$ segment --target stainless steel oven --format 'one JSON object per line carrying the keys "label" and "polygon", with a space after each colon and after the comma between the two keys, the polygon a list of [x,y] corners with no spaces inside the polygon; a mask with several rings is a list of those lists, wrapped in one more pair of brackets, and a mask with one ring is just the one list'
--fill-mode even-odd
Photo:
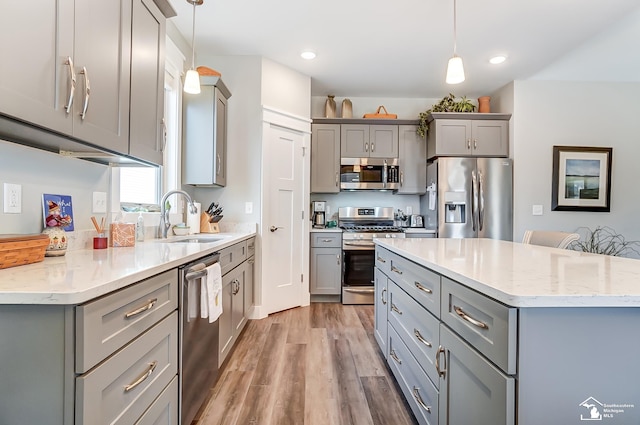
{"label": "stainless steel oven", "polygon": [[339,222],[343,232],[342,302],[344,304],[374,304],[374,283],[375,249],[374,238],[405,238],[402,229],[393,226],[393,207],[340,207],[339,212]]}

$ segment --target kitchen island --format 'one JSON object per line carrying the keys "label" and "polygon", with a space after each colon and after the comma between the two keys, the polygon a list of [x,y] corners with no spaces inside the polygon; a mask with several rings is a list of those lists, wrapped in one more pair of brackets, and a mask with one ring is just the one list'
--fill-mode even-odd
{"label": "kitchen island", "polygon": [[[179,267],[219,251],[222,274],[222,302],[226,307],[217,322],[225,321],[231,328],[237,315],[239,329],[245,322],[245,297],[238,305],[227,303],[227,295],[243,294],[248,274],[247,256],[254,247],[255,225],[235,233],[179,237],[138,243],[132,247],[68,251],[64,257],[45,258],[42,262],[0,270],[0,425],[31,423],[62,425],[101,423],[124,424],[179,424],[178,411],[182,356],[181,349],[183,313],[180,288],[184,272]],[[206,348],[218,360],[218,345]],[[232,345],[225,339],[221,345],[227,351]],[[184,242],[192,238],[207,242]],[[227,335],[221,330],[220,339]]]}
{"label": "kitchen island", "polygon": [[586,420],[600,420],[612,424],[640,423],[640,361],[640,261],[488,239],[377,239],[376,244],[376,338],[419,422],[433,424],[576,424]]}

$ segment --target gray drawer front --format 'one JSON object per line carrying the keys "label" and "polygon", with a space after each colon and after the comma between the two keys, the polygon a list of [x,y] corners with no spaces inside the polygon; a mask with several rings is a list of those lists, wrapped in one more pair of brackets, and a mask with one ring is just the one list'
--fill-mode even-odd
{"label": "gray drawer front", "polygon": [[340,233],[312,232],[311,235],[311,247],[342,247],[342,234]]}
{"label": "gray drawer front", "polygon": [[389,281],[389,322],[402,339],[425,372],[437,386],[439,377],[435,366],[436,354],[439,344],[439,321],[393,282]]}
{"label": "gray drawer front", "polygon": [[[76,424],[107,424],[122,425],[135,423],[177,374],[178,340],[178,315],[176,311],[134,341],[112,356],[99,366],[88,373],[76,378]],[[143,381],[142,379],[155,361],[155,367]],[[124,388],[136,382],[141,383],[128,391]]]}
{"label": "gray drawer front", "polygon": [[247,258],[250,258],[254,256],[255,254],[255,245],[256,241],[255,240],[256,238],[254,237],[252,238],[247,240],[246,243],[247,254]]}
{"label": "gray drawer front", "polygon": [[439,418],[439,393],[417,362],[394,329],[389,326],[389,352],[388,363],[412,410],[419,424],[437,425]]}
{"label": "gray drawer front", "polygon": [[387,250],[376,245],[375,256],[375,266],[388,276],[389,276],[390,268],[391,261],[390,260],[392,254]]}
{"label": "gray drawer front", "polygon": [[389,253],[390,257],[390,268],[389,277],[435,316],[440,318],[440,275],[419,265],[401,257],[393,253]]}
{"label": "gray drawer front", "polygon": [[153,403],[149,409],[134,425],[178,425],[178,379],[177,375]]}
{"label": "gray drawer front", "polygon": [[516,374],[517,322],[517,309],[508,307],[447,278],[442,278],[442,321],[445,323],[471,345],[483,354],[508,374]]}
{"label": "gray drawer front", "polygon": [[84,373],[166,316],[178,308],[178,274],[177,269],[173,269],[99,299],[76,307],[76,373]]}
{"label": "gray drawer front", "polygon": [[240,242],[229,247],[225,248],[220,251],[220,256],[219,263],[220,261],[221,270],[222,276],[236,267],[244,261],[247,257],[247,248],[245,242]]}

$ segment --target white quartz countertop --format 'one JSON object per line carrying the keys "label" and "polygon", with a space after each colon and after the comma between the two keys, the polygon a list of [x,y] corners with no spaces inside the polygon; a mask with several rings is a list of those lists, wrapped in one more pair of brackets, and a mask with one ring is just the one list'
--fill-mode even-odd
{"label": "white quartz countertop", "polygon": [[375,239],[378,245],[482,293],[507,305],[517,307],[640,307],[640,260],[586,253],[490,239],[460,239],[434,238],[430,239]]}
{"label": "white quartz countertop", "polygon": [[[137,243],[132,247],[120,247],[95,250],[91,249],[70,251],[60,257],[46,257],[42,262],[0,270],[0,304],[48,304],[69,305],[82,303],[197,259],[255,235],[255,232],[224,233],[175,237],[163,240],[156,239]],[[173,243],[172,240],[197,238],[198,237],[221,238],[216,241],[208,243]]]}

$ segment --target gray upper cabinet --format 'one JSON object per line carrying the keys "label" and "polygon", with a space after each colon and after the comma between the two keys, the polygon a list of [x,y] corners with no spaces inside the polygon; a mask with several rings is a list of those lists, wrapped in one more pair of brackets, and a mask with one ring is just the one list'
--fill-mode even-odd
{"label": "gray upper cabinet", "polygon": [[152,0],[133,0],[133,12],[131,65],[130,140],[129,152],[134,157],[145,160],[158,165],[162,164],[165,132],[163,127],[164,105],[164,53],[166,26],[166,20],[157,6]]}
{"label": "gray upper cabinet", "polygon": [[311,152],[311,193],[338,193],[340,190],[339,184],[340,162],[340,124],[312,124]]}
{"label": "gray upper cabinet", "polygon": [[475,156],[508,157],[508,121],[511,115],[507,114],[452,113],[434,113],[431,117],[428,134],[427,153],[428,159],[440,156]]}
{"label": "gray upper cabinet", "polygon": [[426,140],[417,134],[417,126],[413,125],[398,125],[399,143],[399,151],[400,187],[396,193],[401,194],[424,194],[426,191]]}
{"label": "gray upper cabinet", "polygon": [[360,158],[364,157],[383,158],[398,158],[398,125],[380,125],[358,124],[343,124],[341,127],[341,157],[348,158]]}
{"label": "gray upper cabinet", "polygon": [[183,100],[183,128],[184,132],[183,143],[183,184],[198,186],[226,186],[226,154],[227,132],[227,101],[232,95],[219,77],[201,77],[201,93],[196,95],[190,94],[185,94]]}

